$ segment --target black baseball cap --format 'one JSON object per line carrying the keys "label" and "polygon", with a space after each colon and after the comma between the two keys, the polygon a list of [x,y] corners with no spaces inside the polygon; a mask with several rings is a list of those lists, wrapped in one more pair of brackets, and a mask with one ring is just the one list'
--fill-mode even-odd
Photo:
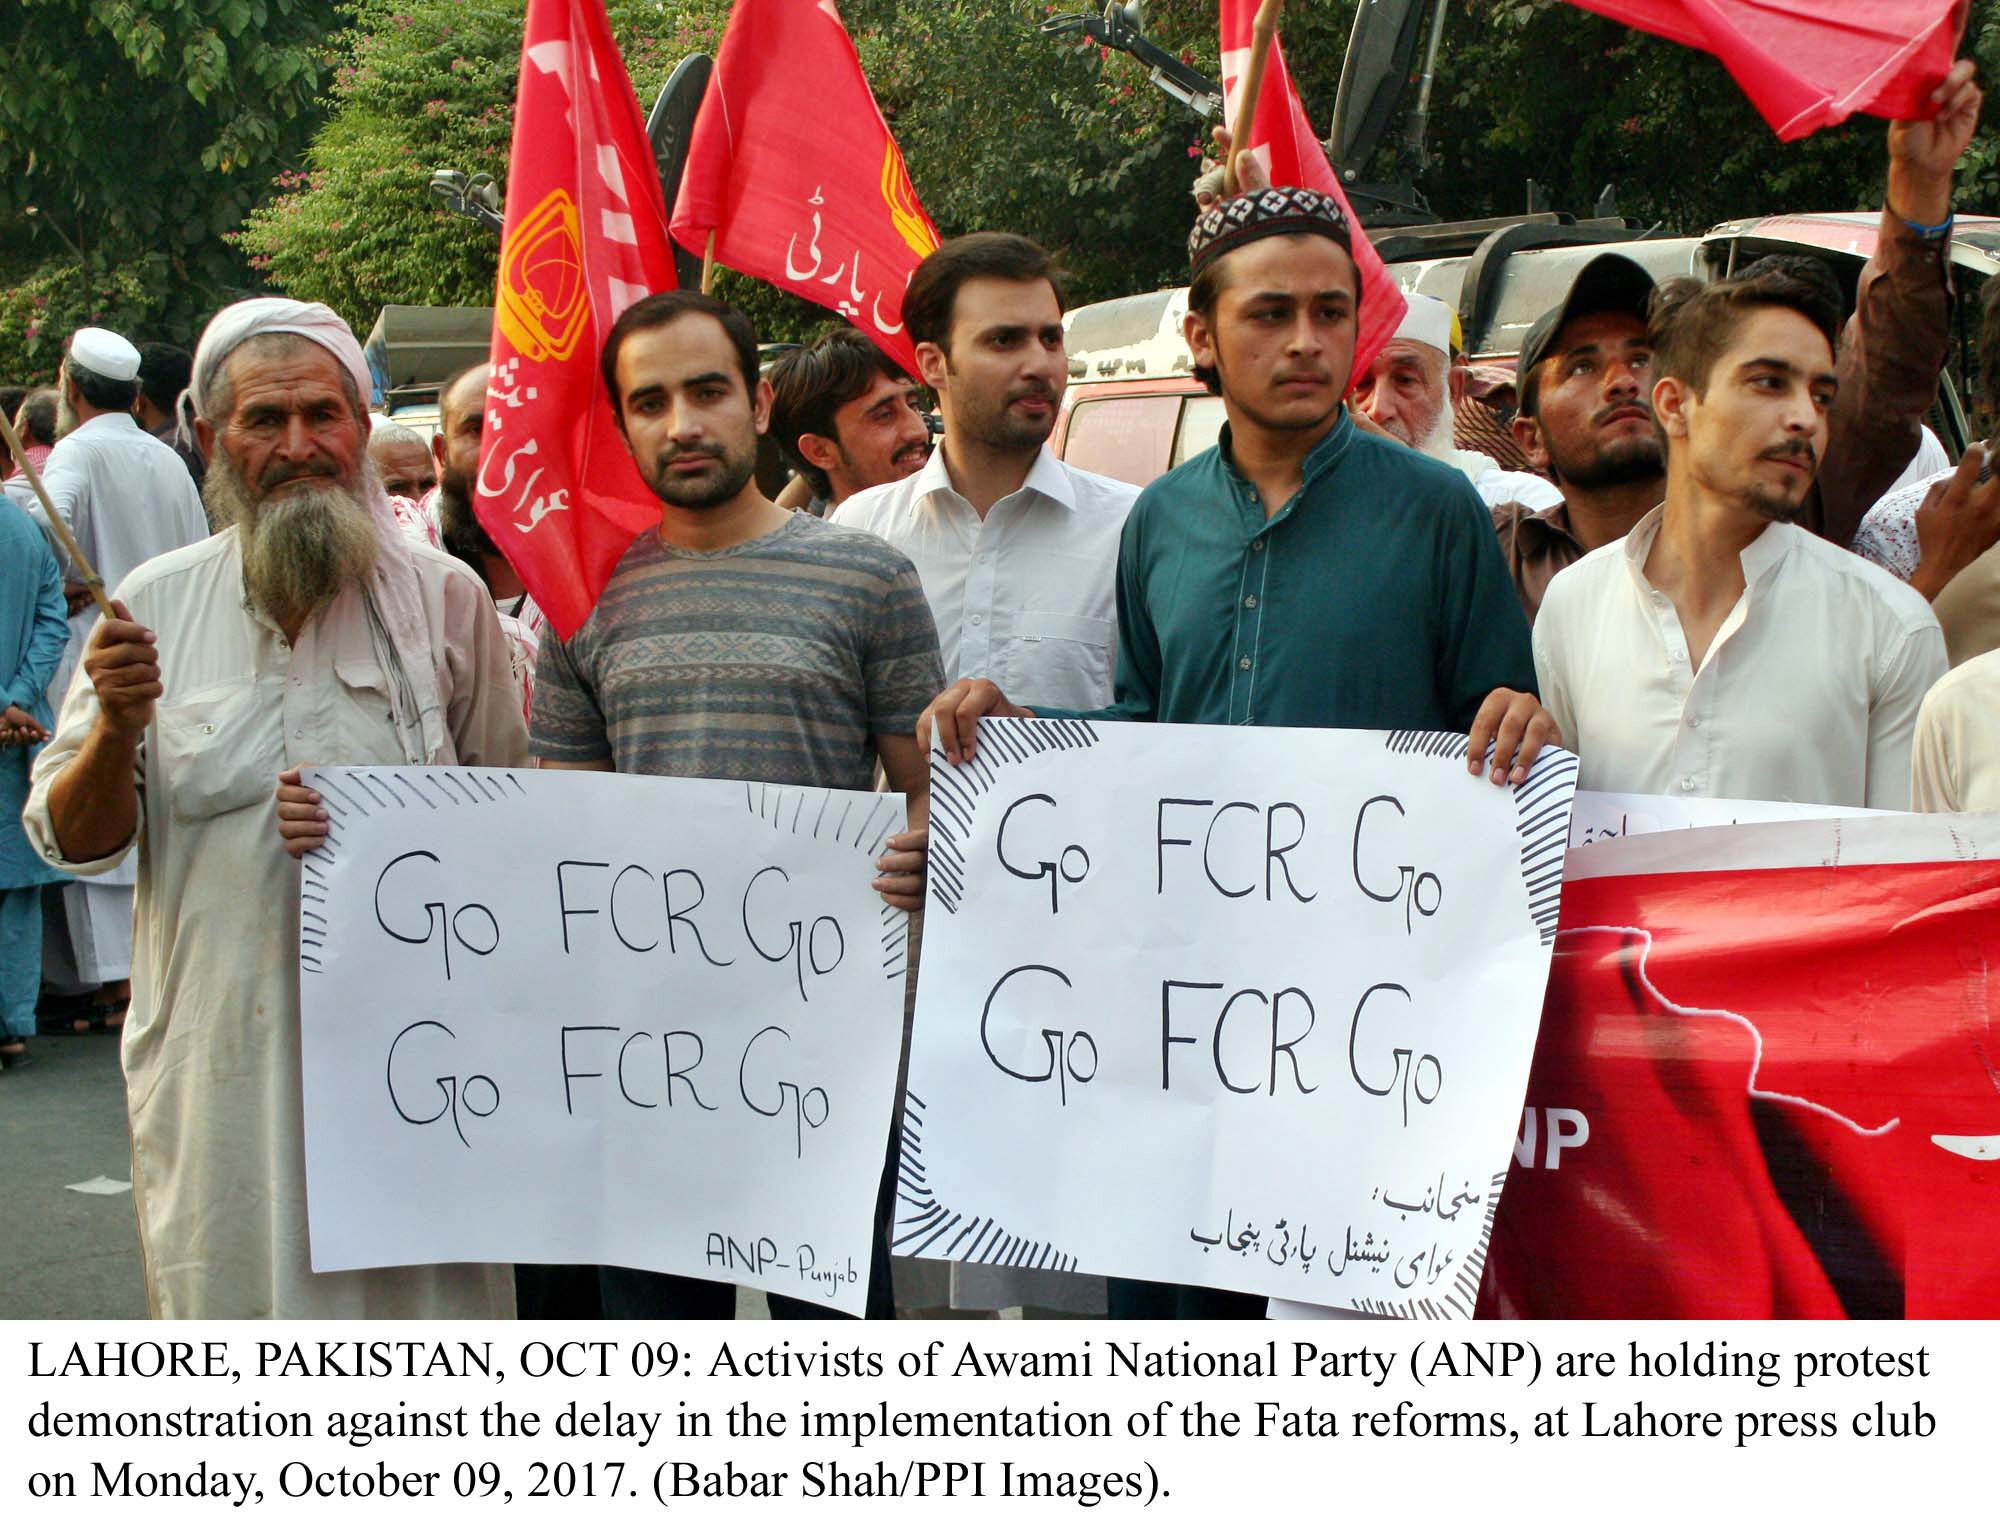
{"label": "black baseball cap", "polygon": [[1561,329],[1575,317],[1606,311],[1627,311],[1645,323],[1656,284],[1652,275],[1641,265],[1624,255],[1606,252],[1592,259],[1579,271],[1564,301],[1537,320],[1524,339],[1517,366],[1517,387],[1520,414],[1532,417],[1537,413],[1539,384],[1535,374]]}

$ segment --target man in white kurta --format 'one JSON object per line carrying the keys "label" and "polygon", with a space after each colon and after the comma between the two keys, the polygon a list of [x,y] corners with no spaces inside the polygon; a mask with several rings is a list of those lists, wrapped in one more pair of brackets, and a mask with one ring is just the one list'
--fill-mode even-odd
{"label": "man in white kurta", "polygon": [[[77,542],[78,548],[107,585],[115,585],[146,560],[207,537],[210,527],[185,465],[170,447],[138,426],[129,409],[138,392],[139,350],[121,336],[100,328],[83,328],[72,335],[59,380],[66,429],[49,455],[41,475],[52,505]],[[130,977],[134,875],[126,868],[68,887],[64,900],[78,990],[117,985]],[[50,687],[50,704],[59,708],[99,613],[90,599],[73,594],[69,644]],[[7,481],[7,494],[40,522],[47,516],[23,474]],[[76,566],[64,562],[65,578],[74,586],[80,579]],[[108,997],[107,1006],[123,998],[121,989]]]}
{"label": "man in white kurta", "polygon": [[1621,540],[1605,544],[1554,576],[1543,598],[1532,641],[1542,700],[1580,759],[1579,786],[1594,790],[1902,809],[1909,799],[1911,739],[1924,693],[1947,670],[1942,633],[1922,596],[1877,567],[1795,525],[1826,443],[1839,381],[1834,348],[1839,329],[1839,294],[1815,264],[1772,260],[1704,288],[1685,282],[1664,288],[1651,309],[1652,409],[1666,441],[1667,497]]}
{"label": "man in white kurta", "polygon": [[[307,1241],[298,987],[299,868],[281,842],[273,800],[280,774],[306,764],[525,764],[526,736],[492,602],[475,576],[442,554],[405,545],[375,476],[360,464],[355,482],[372,512],[380,554],[364,582],[344,588],[287,636],[247,591],[240,527],[153,561],[126,577],[116,594],[130,616],[104,630],[152,629],[160,689],[137,745],[138,813],[133,835],[95,858],[67,858],[58,833],[119,798],[51,793],[72,764],[84,776],[105,690],[119,694],[94,646],[38,766],[24,821],[35,845],[51,863],[80,873],[110,868],[138,844],[134,1001],[122,1041],[134,1151],[134,1180],[151,1310],[159,1317],[359,1317],[512,1316],[509,1267],[465,1265],[314,1274]],[[222,363],[238,344],[265,331],[291,331],[325,347],[363,385],[367,369],[347,327],[323,307],[261,299],[227,309],[212,323],[196,361],[197,403],[218,404]],[[230,373],[243,386],[250,353]]]}

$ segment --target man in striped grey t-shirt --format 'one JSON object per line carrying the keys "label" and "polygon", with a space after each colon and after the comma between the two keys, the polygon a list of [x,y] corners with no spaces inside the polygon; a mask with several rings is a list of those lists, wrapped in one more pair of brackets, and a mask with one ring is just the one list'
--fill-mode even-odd
{"label": "man in striped grey t-shirt", "polygon": [[[605,342],[604,370],[623,437],[662,507],[661,527],[638,538],[623,557],[590,619],[567,641],[544,635],[537,670],[531,746],[542,766],[868,790],[879,760],[892,789],[909,794],[912,829],[887,840],[875,884],[886,901],[910,911],[922,905],[928,761],[912,736],[917,717],[944,682],[935,627],[913,564],[878,538],[777,507],[758,491],[753,474],[758,435],[767,427],[771,387],[759,379],[755,334],[743,314],[706,295],[679,290],[647,297],[624,312]],[[607,1317],[732,1317],[735,1291],[730,1285],[605,1266],[599,1280]],[[886,1241],[879,1225],[868,1316],[891,1316]],[[772,1296],[774,1317],[822,1316],[809,1306]],[[882,1215],[892,1197],[885,1172]]]}

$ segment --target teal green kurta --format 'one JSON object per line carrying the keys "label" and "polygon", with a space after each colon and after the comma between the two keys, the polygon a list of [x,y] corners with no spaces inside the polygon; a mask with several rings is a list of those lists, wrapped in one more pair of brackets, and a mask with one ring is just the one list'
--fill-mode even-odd
{"label": "teal green kurta", "polygon": [[1458,470],[1360,430],[1344,415],[1307,457],[1301,490],[1268,520],[1253,488],[1229,461],[1230,436],[1147,487],[1130,513],[1122,538],[1118,584],[1120,639],[1115,706],[1095,712],[1040,714],[1183,723],[1465,731],[1491,689],[1536,690],[1529,629],[1492,531],[1490,514]]}

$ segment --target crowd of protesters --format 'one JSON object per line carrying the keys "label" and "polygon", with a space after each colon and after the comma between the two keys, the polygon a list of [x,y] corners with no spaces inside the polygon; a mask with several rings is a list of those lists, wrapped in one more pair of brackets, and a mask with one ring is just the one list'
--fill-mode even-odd
{"label": "crowd of protesters", "polygon": [[[1466,731],[1473,778],[1520,784],[1545,745],[1574,748],[1586,788],[1897,809],[2000,807],[2000,486],[1979,443],[1951,469],[1913,467],[1948,348],[1952,177],[1981,101],[1966,63],[1939,88],[1935,118],[1892,126],[1881,228],[1852,312],[1813,260],[1766,259],[1714,283],[1665,285],[1616,252],[1595,257],[1530,332],[1511,376],[1469,370],[1451,308],[1421,296],[1366,372],[1352,373],[1360,292],[1352,226],[1329,196],[1259,183],[1204,203],[1189,238],[1188,350],[1228,417],[1218,443],[1142,490],[1068,465],[1049,446],[1069,374],[1057,263],[1028,238],[988,231],[946,241],[917,268],[902,309],[921,372],[910,376],[849,330],[761,365],[743,313],[692,291],[644,296],[609,331],[600,360],[619,432],[660,507],[573,638],[557,638],[473,509],[488,373],[477,365],[442,386],[437,436],[369,420],[370,372],[351,330],[324,306],[260,297],[217,312],[191,353],[87,327],[71,335],[54,389],[0,395],[43,491],[15,470],[0,526],[0,1060],[18,1069],[38,1026],[121,1032],[147,1290],[157,1316],[729,1316],[733,1287],[631,1269],[473,1265],[313,1273],[306,1246],[294,864],[325,838],[326,812],[299,772],[312,764],[521,765],[907,792],[911,821],[872,864],[884,903],[920,914],[925,891],[928,750],[970,758],[984,716]],[[1150,1317],[1262,1315],[1263,1300],[1211,1290],[990,1269],[891,1293],[892,1149],[882,1174],[870,1317],[926,1300]],[[52,508],[115,594],[107,614],[37,528]],[[759,438],[773,435],[798,476],[777,501],[757,486]],[[2000,379],[2000,280],[1981,297],[1987,395]]]}

